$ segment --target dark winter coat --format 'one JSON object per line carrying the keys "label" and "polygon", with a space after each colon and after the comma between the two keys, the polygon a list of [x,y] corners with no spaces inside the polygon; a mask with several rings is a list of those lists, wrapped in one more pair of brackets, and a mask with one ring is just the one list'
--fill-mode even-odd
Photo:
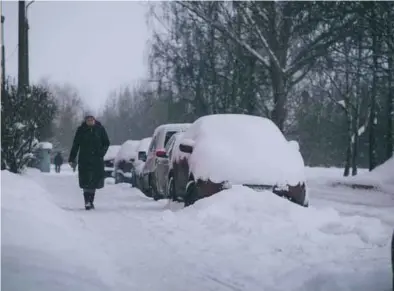
{"label": "dark winter coat", "polygon": [[61,154],[57,154],[54,159],[54,164],[57,165],[62,165],[63,163],[63,158]]}
{"label": "dark winter coat", "polygon": [[74,163],[79,150],[78,164],[79,178],[79,184],[82,189],[100,189],[104,187],[105,172],[104,171],[104,161],[103,159],[109,147],[110,143],[105,128],[97,120],[94,126],[90,127],[84,122],[81,126],[79,126],[75,135],[72,148],[70,153],[69,162]]}

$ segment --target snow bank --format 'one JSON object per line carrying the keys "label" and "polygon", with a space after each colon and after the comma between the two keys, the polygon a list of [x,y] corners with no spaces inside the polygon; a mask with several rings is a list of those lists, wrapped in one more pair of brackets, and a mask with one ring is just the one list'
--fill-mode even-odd
{"label": "snow bank", "polygon": [[[190,223],[199,224],[206,228],[223,233],[235,233],[241,237],[259,241],[264,238],[264,247],[280,247],[287,248],[295,243],[303,245],[304,249],[322,244],[330,243],[341,235],[348,237],[347,246],[364,248],[366,244],[373,246],[387,244],[387,229],[376,219],[361,217],[341,217],[337,211],[329,209],[304,208],[275,195],[268,191],[257,192],[247,187],[238,185],[207,198],[200,200],[193,205],[175,214],[178,218],[177,221],[185,221],[185,225]],[[291,238],[299,238],[298,242],[292,240]]]}
{"label": "snow bank", "polygon": [[358,175],[346,177],[343,176],[344,169],[334,168],[306,168],[308,179],[321,184],[326,184],[338,186],[344,186],[369,189],[370,188],[374,188],[381,191],[393,194],[394,192],[394,157],[393,157],[370,172],[365,169],[358,169]]}
{"label": "snow bank", "polygon": [[111,277],[115,267],[102,251],[98,249],[99,241],[94,237],[89,237],[89,229],[81,229],[80,222],[76,221],[74,217],[55,206],[49,199],[49,194],[35,182],[27,177],[12,174],[6,171],[2,171],[2,256],[2,287],[7,290],[110,290],[115,278]]}
{"label": "snow bank", "polygon": [[372,186],[375,188],[389,192],[394,194],[394,156],[384,163],[377,167],[371,172],[365,172],[356,176],[351,176],[353,177],[346,178],[346,182],[349,183],[366,186]]}
{"label": "snow bank", "polygon": [[[188,247],[188,256],[196,257],[205,270],[214,278],[220,277],[222,282],[229,283],[243,281],[245,285],[238,285],[236,290],[327,290],[370,290],[372,279],[379,272],[387,277],[389,271],[387,247],[391,231],[384,227],[378,219],[354,216],[350,217],[340,216],[338,212],[332,209],[302,208],[269,192],[256,192],[241,186],[236,186],[231,189],[223,191],[211,197],[197,201],[194,205],[176,212],[166,211],[163,219],[167,229],[172,229],[168,241]],[[363,288],[365,284],[369,284],[369,287]],[[382,279],[374,278],[375,282]],[[184,232],[184,236],[178,234]],[[362,274],[357,278],[356,274]]]}
{"label": "snow bank", "polygon": [[138,140],[129,140],[125,142],[124,142],[121,147],[117,154],[115,159],[115,163],[116,163],[121,160],[129,161],[131,159],[137,159],[137,156],[138,152],[137,152],[140,141]]}
{"label": "snow bank", "polygon": [[53,147],[52,143],[48,142],[42,142],[38,143],[38,148],[43,149],[47,149],[52,150],[53,148]]}
{"label": "snow bank", "polygon": [[[190,171],[194,174],[195,178],[209,179],[215,182],[229,181],[235,184],[292,185],[305,181],[304,164],[302,156],[285,138],[273,122],[265,118],[247,115],[227,114],[220,114],[201,117],[186,131],[180,143],[193,143],[193,152],[189,158]],[[178,160],[188,155],[182,152],[176,147],[174,153],[174,159]]]}
{"label": "snow bank", "polygon": [[121,147],[120,145],[111,145],[108,149],[108,150],[104,157],[104,161],[106,161],[110,160],[115,159],[115,158],[119,151]]}

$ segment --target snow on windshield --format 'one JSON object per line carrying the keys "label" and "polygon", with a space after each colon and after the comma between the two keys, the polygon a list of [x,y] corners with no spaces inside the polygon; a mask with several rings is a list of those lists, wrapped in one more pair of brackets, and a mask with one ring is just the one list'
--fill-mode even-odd
{"label": "snow on windshield", "polygon": [[[196,179],[209,179],[215,182],[229,181],[235,184],[263,184],[267,185],[284,184],[295,185],[301,182],[305,181],[304,164],[301,154],[288,142],[273,122],[265,118],[247,115],[227,114],[218,114],[199,118],[185,133],[181,142],[195,141],[193,152],[190,156],[189,161],[190,170]],[[188,155],[179,151],[179,145],[176,145],[175,161]]]}

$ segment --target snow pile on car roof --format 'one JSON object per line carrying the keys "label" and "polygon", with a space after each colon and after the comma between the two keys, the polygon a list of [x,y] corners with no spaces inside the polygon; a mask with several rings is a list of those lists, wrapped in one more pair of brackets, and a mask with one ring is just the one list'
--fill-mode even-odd
{"label": "snow pile on car roof", "polygon": [[159,131],[163,129],[165,129],[168,131],[184,131],[190,127],[192,125],[189,123],[175,123],[173,124],[164,124],[157,127],[154,132],[153,137]]}
{"label": "snow pile on car roof", "polygon": [[144,151],[147,152],[152,139],[152,137],[147,137],[149,138],[145,138],[141,140],[138,148],[138,152],[140,151]]}
{"label": "snow pile on car roof", "polygon": [[140,142],[139,140],[127,140],[129,141],[124,142],[121,147],[115,159],[115,162],[122,160],[128,161],[131,159],[136,159],[137,157],[137,152]]}
{"label": "snow pile on car roof", "polygon": [[109,146],[108,150],[104,157],[105,162],[106,161],[114,159],[118,153],[121,147],[120,145],[113,145]]}
{"label": "snow pile on car roof", "polygon": [[[187,142],[189,138],[194,141],[193,152],[190,156],[189,161],[190,170],[196,179],[200,178],[204,180],[209,179],[214,182],[229,181],[233,183],[252,184],[279,185],[294,185],[305,181],[304,164],[301,154],[288,142],[280,131],[271,120],[256,116],[232,114],[218,114],[199,118],[185,133],[181,143]],[[177,150],[174,159],[178,160],[188,154],[183,153]]]}

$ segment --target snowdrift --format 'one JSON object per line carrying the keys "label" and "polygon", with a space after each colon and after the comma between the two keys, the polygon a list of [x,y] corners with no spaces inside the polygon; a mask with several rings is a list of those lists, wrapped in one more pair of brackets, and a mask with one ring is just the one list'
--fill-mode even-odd
{"label": "snowdrift", "polygon": [[380,165],[370,172],[368,171],[364,171],[359,174],[355,176],[347,177],[342,177],[336,181],[333,182],[334,185],[342,185],[351,187],[355,188],[374,189],[389,193],[394,195],[394,156],[384,163]]}
{"label": "snowdrift", "polygon": [[[234,277],[245,276],[264,288],[260,290],[357,290],[370,290],[373,282],[379,281],[377,272],[388,275],[389,269],[387,247],[391,231],[382,225],[379,220],[363,217],[342,217],[333,209],[302,208],[269,192],[256,192],[243,186],[235,186],[210,197],[198,201],[193,205],[176,212],[167,211],[164,216],[165,224],[172,230],[170,239],[174,243],[188,247],[190,256],[194,255],[204,262],[204,268],[220,273],[225,272],[230,282]],[[354,265],[362,264],[365,268],[355,275]],[[378,264],[365,265],[368,259],[380,261]],[[231,269],[228,273],[220,268]],[[184,236],[175,235],[184,232]]]}
{"label": "snowdrift", "polygon": [[108,258],[96,249],[99,242],[95,237],[89,238],[89,230],[82,232],[78,221],[64,211],[54,205],[50,200],[49,194],[35,182],[27,177],[13,174],[6,171],[1,171],[2,189],[2,287],[6,290],[110,290],[113,282],[106,274],[114,267]]}
{"label": "snowdrift", "polygon": [[[191,206],[174,213],[167,213],[169,219],[174,219],[178,225],[188,227],[192,224],[192,229],[197,228],[212,231],[212,235],[218,231],[223,233],[234,234],[244,239],[261,241],[258,246],[278,247],[282,243],[284,249],[298,243],[304,249],[329,242],[328,248],[338,248],[332,244],[337,238],[338,233],[348,237],[347,246],[361,247],[383,245],[387,244],[387,231],[377,219],[356,216],[352,217],[343,217],[333,209],[303,208],[290,202],[267,191],[257,192],[247,187],[233,185],[232,189],[225,190],[208,198],[202,199]],[[304,240],[306,235],[309,240]]]}
{"label": "snowdrift", "polygon": [[392,231],[377,219],[358,216],[341,216],[337,211],[328,208],[300,207],[269,192],[257,192],[245,187],[237,186],[201,200],[186,209],[164,201],[155,202],[128,185],[108,185],[100,194],[96,211],[78,213],[76,209],[66,211],[58,206],[79,205],[81,199],[75,177],[68,175],[43,175],[37,171],[21,176],[2,171],[2,236],[2,265],[4,290],[109,290],[192,291],[211,290],[226,291],[230,290],[265,291],[312,291],[387,290],[391,276],[389,246]]}

